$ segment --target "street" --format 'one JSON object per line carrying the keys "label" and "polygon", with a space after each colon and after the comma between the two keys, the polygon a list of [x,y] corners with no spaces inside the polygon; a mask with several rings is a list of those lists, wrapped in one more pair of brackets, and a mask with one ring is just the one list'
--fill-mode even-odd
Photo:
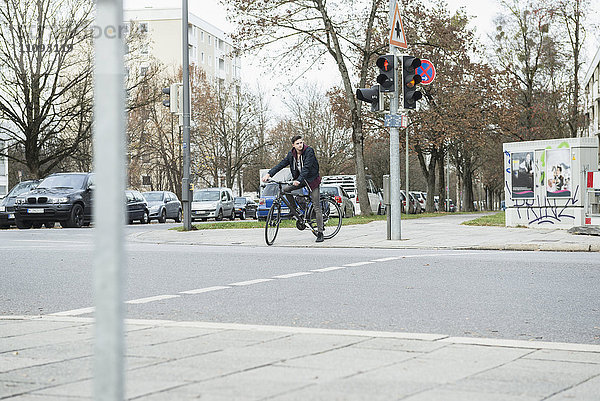
{"label": "street", "polygon": [[[255,246],[208,246],[142,243],[127,241],[128,260],[126,294],[127,318],[229,323],[442,334],[455,336],[600,344],[600,268],[595,253],[563,252],[524,252],[463,250],[298,248]],[[0,315],[48,315],[93,317],[93,228],[69,229],[9,230],[1,232],[2,274],[0,297]],[[149,230],[163,230],[176,224],[127,225],[126,236]]]}

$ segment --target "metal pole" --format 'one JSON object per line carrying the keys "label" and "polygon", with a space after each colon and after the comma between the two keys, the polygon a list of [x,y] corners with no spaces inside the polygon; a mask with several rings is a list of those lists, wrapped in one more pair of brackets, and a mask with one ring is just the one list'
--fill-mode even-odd
{"label": "metal pole", "polygon": [[183,59],[183,168],[182,191],[182,196],[184,220],[184,230],[188,231],[191,230],[191,204],[190,183],[190,161],[191,157],[190,152],[190,98],[189,75],[189,54],[188,21],[188,0],[182,0],[182,19]]}
{"label": "metal pole", "polygon": [[[391,217],[391,240],[401,240],[401,201],[400,158],[399,153],[400,149],[399,140],[399,131],[397,127],[390,127],[390,183]],[[390,115],[397,115],[399,101],[397,89],[393,95],[390,102]],[[397,51],[396,47],[390,44],[390,53],[394,55],[395,64],[394,73],[397,86],[399,78],[398,75]],[[391,28],[393,21],[395,6],[395,0],[390,0],[389,5],[389,23]]]}
{"label": "metal pole", "polygon": [[410,207],[409,183],[409,148],[408,150],[409,144],[408,128],[409,127],[405,128],[405,148],[406,146],[405,153],[405,174],[406,198],[407,196],[406,202],[407,206],[406,209],[406,213],[408,216]]}
{"label": "metal pole", "polygon": [[94,238],[95,306],[94,399],[98,401],[121,401],[124,397],[123,287],[125,274],[124,234],[125,216],[124,194],[126,179],[125,128],[124,49],[122,37],[123,5],[121,0],[98,0],[96,24],[102,34],[95,40],[94,127],[93,133],[94,145],[95,184],[94,195]]}

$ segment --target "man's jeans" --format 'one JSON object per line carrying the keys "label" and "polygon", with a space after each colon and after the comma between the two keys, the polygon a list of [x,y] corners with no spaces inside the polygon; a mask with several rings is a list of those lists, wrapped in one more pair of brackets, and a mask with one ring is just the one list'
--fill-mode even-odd
{"label": "man's jeans", "polygon": [[[318,185],[315,189],[311,190],[309,189],[311,199],[316,216],[318,232],[323,232],[323,219],[322,210],[320,202],[320,188]],[[288,201],[291,206],[291,213],[297,213],[294,198],[291,192],[301,188],[305,185],[296,186],[292,185],[285,185],[282,189],[284,195]]]}

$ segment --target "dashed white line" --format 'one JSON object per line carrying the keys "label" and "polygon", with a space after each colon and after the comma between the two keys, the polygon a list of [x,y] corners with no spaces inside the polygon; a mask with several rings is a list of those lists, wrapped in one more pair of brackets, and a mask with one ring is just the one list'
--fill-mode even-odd
{"label": "dashed white line", "polygon": [[228,284],[231,286],[243,286],[255,284],[265,282],[272,281],[274,280],[270,278],[268,279],[259,279],[247,281],[240,282]]}
{"label": "dashed white line", "polygon": [[342,269],[343,269],[347,268],[343,266],[332,266],[334,267],[330,267],[319,269],[311,270],[311,272],[325,272]]}
{"label": "dashed white line", "polygon": [[280,279],[284,279],[289,278],[307,275],[313,274],[310,272],[299,272],[297,273],[286,274],[282,275],[274,276],[272,278]]}
{"label": "dashed white line", "polygon": [[52,316],[75,316],[85,314],[92,313],[95,311],[95,307],[86,307],[88,308],[83,308],[66,311],[49,314]]}
{"label": "dashed white line", "polygon": [[158,295],[160,296],[155,296],[126,301],[125,303],[130,304],[140,304],[152,302],[162,300],[180,297],[180,295]]}
{"label": "dashed white line", "polygon": [[227,289],[232,287],[229,286],[215,286],[211,287],[208,287],[199,289],[184,291],[180,292],[180,294],[197,294],[215,291],[223,289]]}
{"label": "dashed white line", "polygon": [[373,259],[372,262],[382,262],[394,260],[397,260],[401,258],[402,257],[389,257],[377,259]]}
{"label": "dashed white line", "polygon": [[353,267],[366,265],[370,264],[374,264],[376,262],[370,261],[367,261],[363,262],[359,262],[347,264],[346,264],[342,266],[349,267]]}

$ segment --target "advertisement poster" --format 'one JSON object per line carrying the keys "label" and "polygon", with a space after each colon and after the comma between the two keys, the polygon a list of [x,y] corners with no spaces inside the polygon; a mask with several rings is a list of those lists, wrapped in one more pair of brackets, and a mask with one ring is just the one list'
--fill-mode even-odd
{"label": "advertisement poster", "polygon": [[571,197],[571,174],[570,151],[569,147],[560,149],[546,150],[546,189],[548,197]]}
{"label": "advertisement poster", "polygon": [[512,168],[511,167],[512,175],[512,198],[534,198],[534,183],[533,162],[534,152],[520,152],[511,154]]}

